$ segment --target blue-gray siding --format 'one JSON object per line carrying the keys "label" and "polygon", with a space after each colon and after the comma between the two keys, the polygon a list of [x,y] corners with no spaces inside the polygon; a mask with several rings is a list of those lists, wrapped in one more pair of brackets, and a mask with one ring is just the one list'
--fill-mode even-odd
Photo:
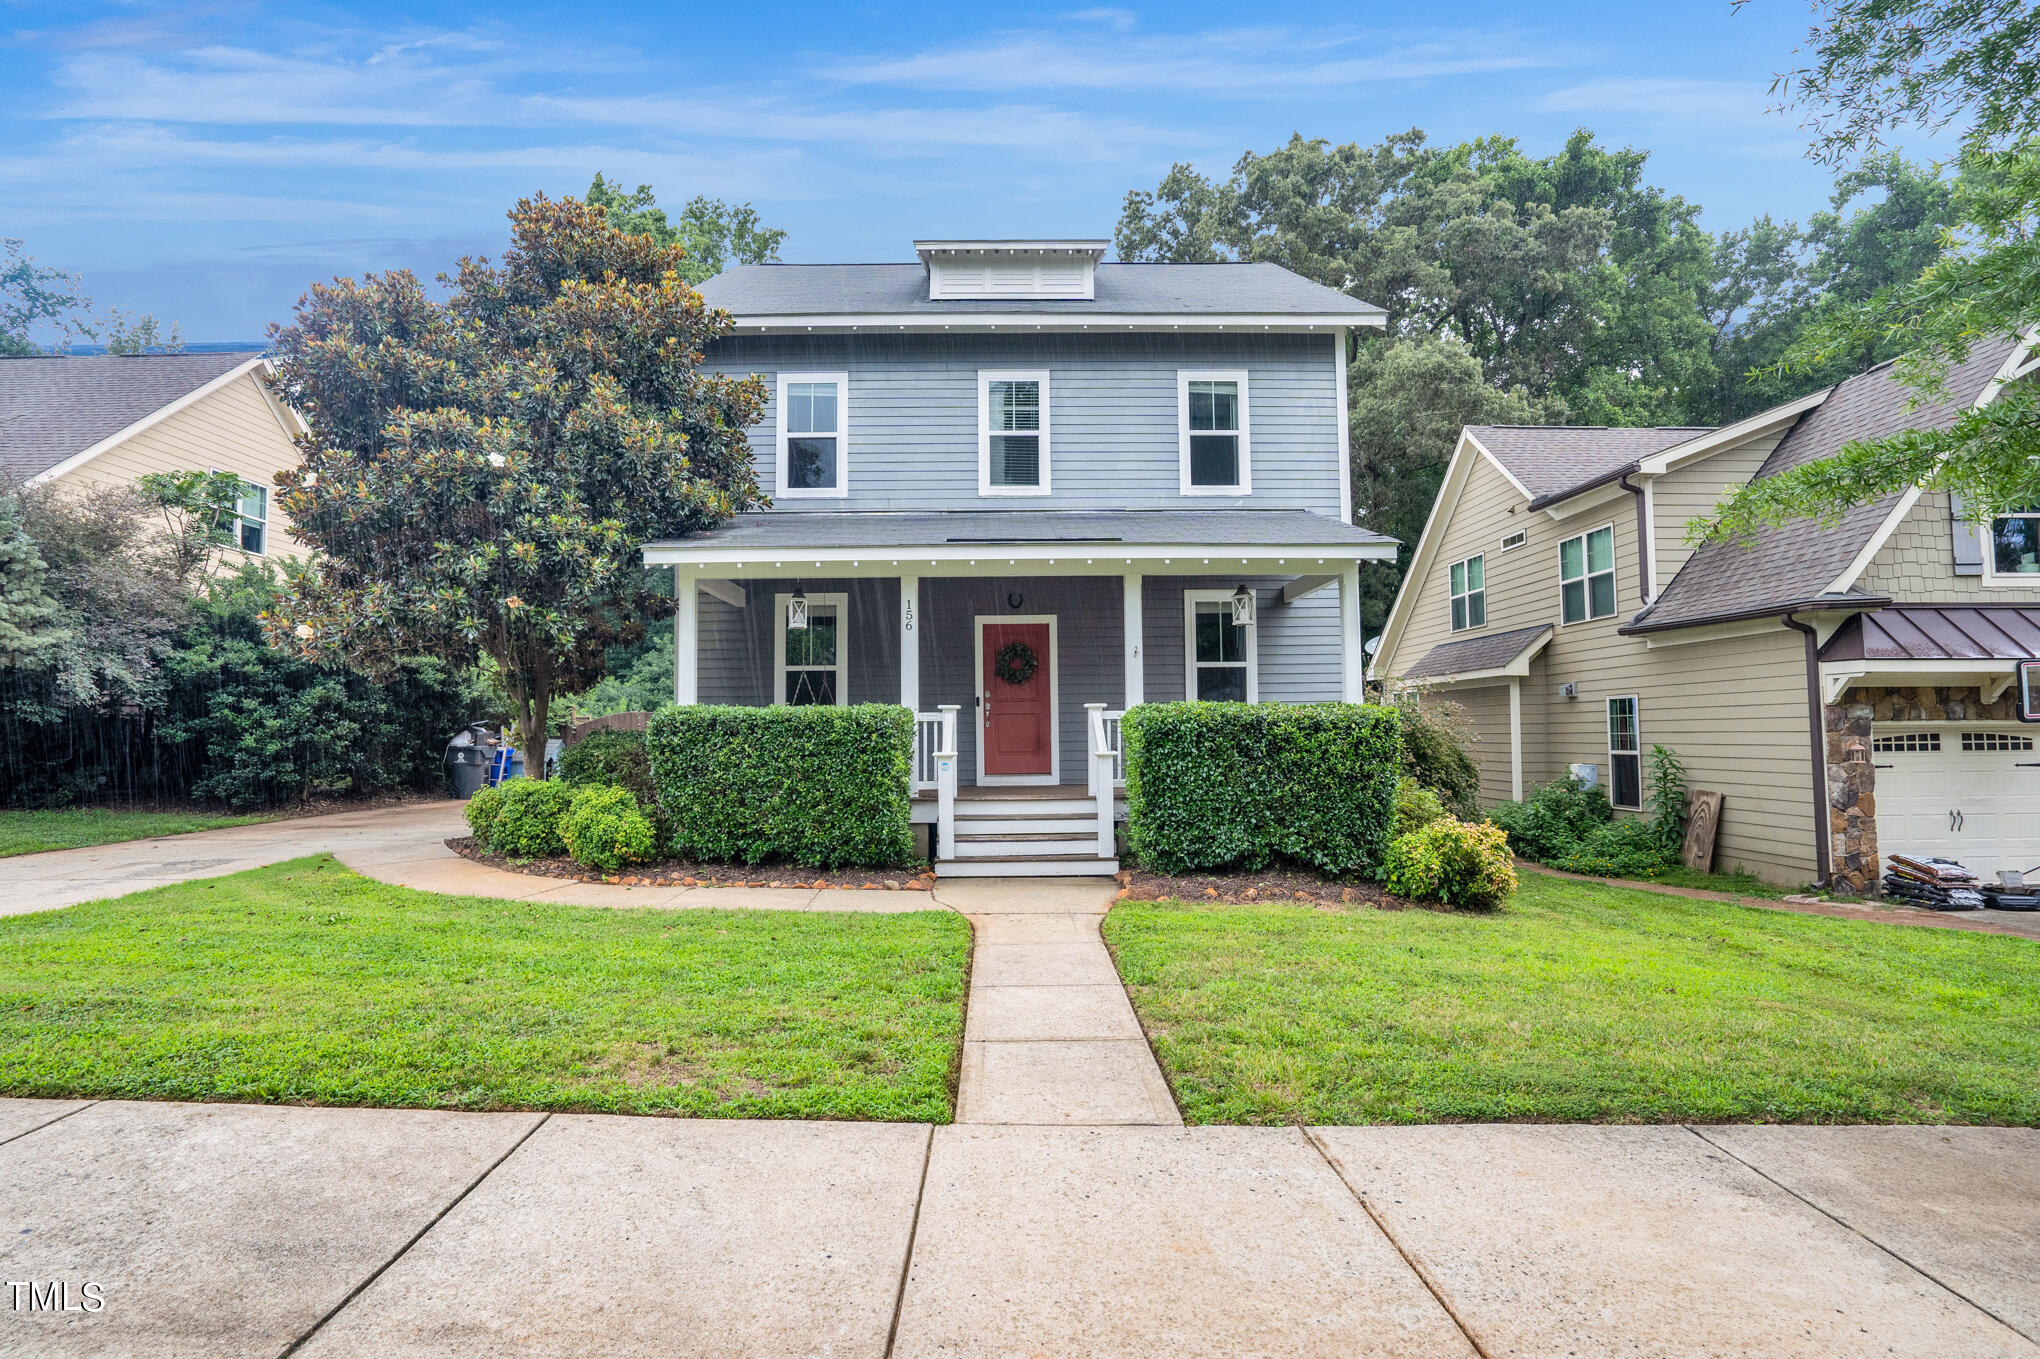
{"label": "blue-gray siding", "polygon": [[[1341,516],[1336,365],[1331,331],[1293,335],[1180,334],[737,337],[718,342],[705,367],[728,373],[761,373],[769,380],[764,421],[750,431],[762,486],[772,490],[776,455],[776,375],[780,372],[847,372],[850,467],[848,497],[780,500],[775,511],[1006,509],[1292,507]],[[977,473],[978,371],[1045,368],[1050,374],[1051,496],[980,498]],[[1179,491],[1178,369],[1243,369],[1248,373],[1252,495],[1183,497]]]}

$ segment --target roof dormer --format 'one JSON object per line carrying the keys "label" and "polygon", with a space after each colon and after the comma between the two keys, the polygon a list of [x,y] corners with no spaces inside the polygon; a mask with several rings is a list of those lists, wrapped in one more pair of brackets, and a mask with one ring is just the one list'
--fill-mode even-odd
{"label": "roof dormer", "polygon": [[1093,300],[1095,267],[1110,244],[1104,240],[983,240],[975,241],[916,241],[915,251],[927,269],[930,300],[1036,299]]}

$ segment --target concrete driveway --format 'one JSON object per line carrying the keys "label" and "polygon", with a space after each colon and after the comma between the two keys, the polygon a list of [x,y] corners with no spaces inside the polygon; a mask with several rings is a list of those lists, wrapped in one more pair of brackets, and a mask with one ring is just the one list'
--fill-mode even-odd
{"label": "concrete driveway", "polygon": [[2007,1129],[1442,1126],[1418,1128],[955,1127],[0,1100],[0,1343],[4,1356],[915,1356],[1704,1356],[2040,1356],[2040,1131]]}

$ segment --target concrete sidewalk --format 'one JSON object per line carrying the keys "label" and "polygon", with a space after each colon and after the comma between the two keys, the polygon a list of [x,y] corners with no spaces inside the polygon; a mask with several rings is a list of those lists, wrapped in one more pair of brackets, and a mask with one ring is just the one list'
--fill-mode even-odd
{"label": "concrete sidewalk", "polygon": [[0,1286],[0,1310],[0,1356],[449,1356],[1277,1356],[2040,1356],[2040,1132],[2004,1129],[1469,1126],[1313,1129],[883,1125],[0,1100]]}

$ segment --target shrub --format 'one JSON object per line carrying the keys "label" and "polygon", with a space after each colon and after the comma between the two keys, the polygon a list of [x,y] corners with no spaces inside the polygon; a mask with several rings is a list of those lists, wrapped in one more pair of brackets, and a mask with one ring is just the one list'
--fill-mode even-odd
{"label": "shrub", "polygon": [[1491,809],[1490,819],[1506,832],[1516,854],[1540,862],[1554,862],[1569,854],[1598,829],[1613,820],[1613,810],[1603,789],[1583,784],[1569,777],[1539,787],[1524,803],[1503,802]]}
{"label": "shrub", "polygon": [[1448,814],[1438,794],[1415,779],[1406,775],[1398,783],[1395,795],[1393,837],[1399,838],[1443,818]]}
{"label": "shrub", "polygon": [[1675,754],[1661,743],[1653,746],[1651,754],[1651,793],[1649,802],[1653,834],[1658,848],[1668,865],[1678,862],[1682,853],[1687,821],[1687,791],[1685,767]]}
{"label": "shrub", "polygon": [[559,828],[568,852],[576,861],[587,866],[611,871],[652,857],[655,845],[653,825],[640,809],[636,798],[626,788],[592,783],[573,790],[569,809]]}
{"label": "shrub", "polygon": [[1400,775],[1399,717],[1391,708],[1339,703],[1301,705],[1186,702],[1139,705],[1126,714],[1124,725],[1129,851],[1142,863],[1167,874],[1233,867],[1256,870],[1278,860],[1303,864],[1329,874],[1376,871],[1392,830],[1394,795]]}
{"label": "shrub", "polygon": [[1516,889],[1517,881],[1505,833],[1491,822],[1467,823],[1443,818],[1395,840],[1388,848],[1383,879],[1391,892],[1413,899],[1433,900],[1475,909],[1493,909]]}
{"label": "shrub", "polygon": [[674,825],[670,842],[675,853],[705,861],[755,863],[781,859],[820,867],[886,867],[906,864],[912,856],[909,783],[914,718],[903,706],[871,704],[842,707],[807,706],[760,708],[709,706],[666,707],[652,717],[648,733],[649,767],[661,806]]}
{"label": "shrub", "polygon": [[1404,770],[1423,785],[1438,793],[1450,813],[1465,818],[1478,817],[1479,770],[1453,726],[1460,709],[1457,704],[1433,697],[1426,701],[1413,689],[1396,696],[1395,705],[1401,716],[1401,748]]}
{"label": "shrub", "polygon": [[1677,860],[1676,853],[1668,857],[1664,852],[1657,827],[1650,821],[1632,818],[1612,821],[1598,826],[1566,852],[1550,859],[1540,860],[1565,871],[1605,877],[1654,877]]}
{"label": "shrub", "polygon": [[656,802],[656,794],[651,777],[646,731],[604,730],[592,733],[563,749],[558,759],[559,778],[570,787],[598,785],[627,789],[642,807]]}
{"label": "shrub", "polygon": [[493,829],[503,809],[506,797],[500,787],[482,787],[470,798],[464,809],[464,815],[474,837],[485,846],[491,841]]}
{"label": "shrub", "polygon": [[498,785],[504,801],[491,829],[489,845],[493,852],[513,858],[538,858],[563,854],[567,848],[561,834],[561,824],[571,804],[572,791],[557,781],[516,778]]}

